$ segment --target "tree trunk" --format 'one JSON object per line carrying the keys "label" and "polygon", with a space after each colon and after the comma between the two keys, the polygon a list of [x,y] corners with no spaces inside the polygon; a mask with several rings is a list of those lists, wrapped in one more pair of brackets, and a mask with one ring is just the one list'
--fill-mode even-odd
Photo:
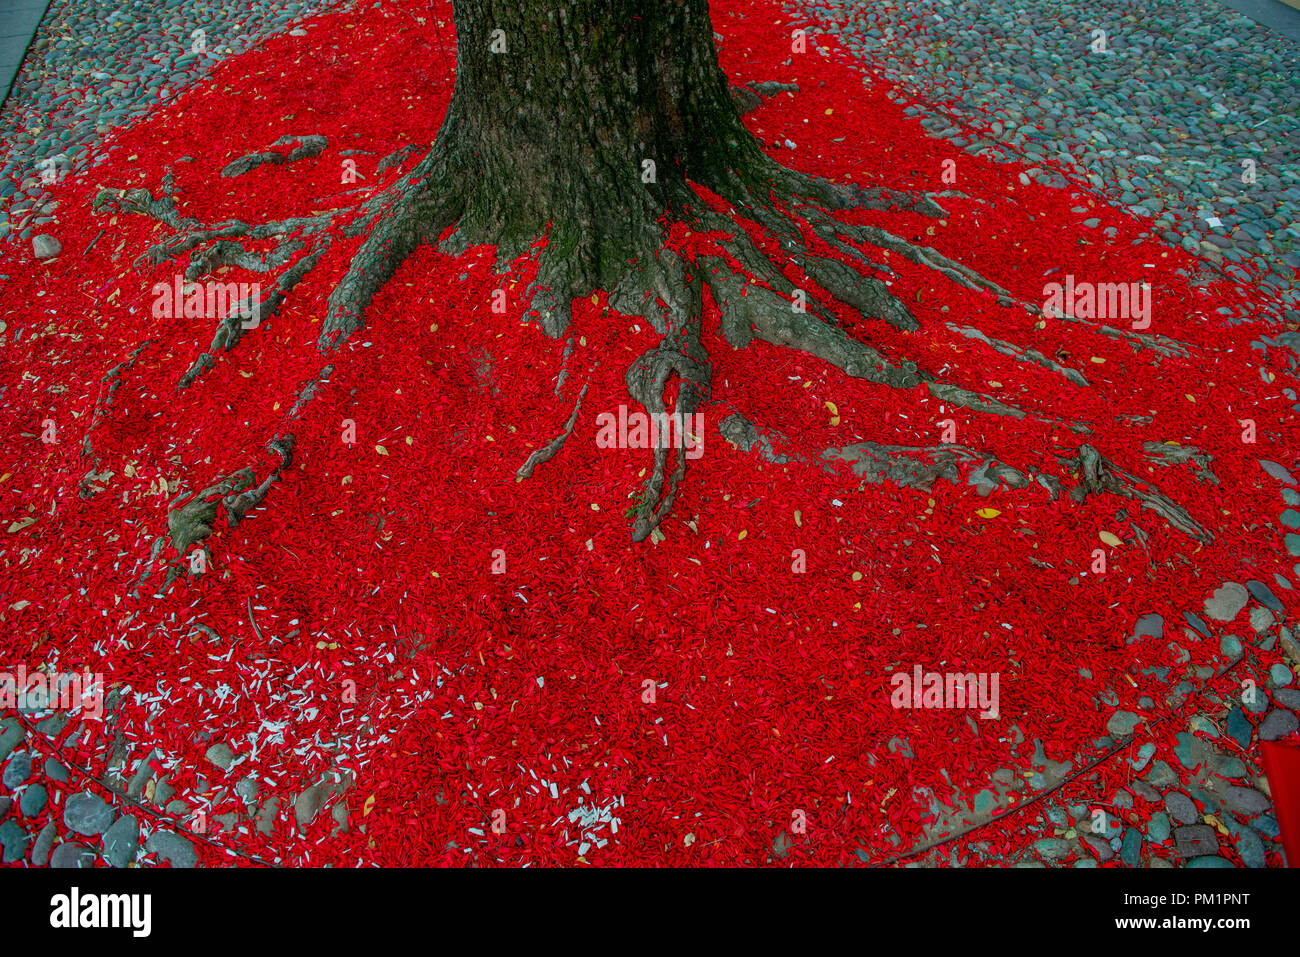
{"label": "tree trunk", "polygon": [[613,290],[635,260],[654,256],[662,241],[658,220],[694,202],[688,179],[727,194],[729,184],[747,179],[768,162],[736,113],[726,76],[719,67],[706,0],[582,0],[561,5],[553,0],[455,0],[457,74],[454,95],[434,148],[461,189],[464,202],[452,250],[471,243],[496,243],[503,261],[525,252],[543,233],[548,237],[541,278],[563,303],[599,288]]}

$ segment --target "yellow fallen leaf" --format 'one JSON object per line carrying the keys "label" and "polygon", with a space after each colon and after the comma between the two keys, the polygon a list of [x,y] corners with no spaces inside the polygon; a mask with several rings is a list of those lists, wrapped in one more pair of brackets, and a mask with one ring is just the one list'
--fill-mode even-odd
{"label": "yellow fallen leaf", "polygon": [[14,603],[9,607],[13,610],[22,610],[30,604],[27,600],[21,600]]}
{"label": "yellow fallen leaf", "polygon": [[976,516],[986,519],[990,519],[998,517],[1001,513],[999,510],[985,507],[976,511]]}
{"label": "yellow fallen leaf", "polygon": [[386,456],[388,454],[386,448],[381,445],[376,445],[375,449],[378,454]]}
{"label": "yellow fallen leaf", "polygon": [[743,540],[747,537],[747,530],[742,530],[738,535],[738,541]]}
{"label": "yellow fallen leaf", "polygon": [[1090,362],[1097,364],[1103,364],[1106,360],[1101,357],[1094,356],[1090,358]]}
{"label": "yellow fallen leaf", "polygon": [[7,472],[0,476],[0,483],[6,482],[10,478],[12,477],[12,473]]}
{"label": "yellow fallen leaf", "polygon": [[1111,532],[1103,530],[1099,532],[1099,537],[1102,542],[1113,547],[1118,547],[1123,544],[1121,540]]}
{"label": "yellow fallen leaf", "polygon": [[374,794],[371,794],[363,803],[363,817],[367,816],[373,809],[376,802],[376,798]]}
{"label": "yellow fallen leaf", "polygon": [[800,510],[794,510],[794,520],[797,527],[802,527],[802,516]]}
{"label": "yellow fallen leaf", "polygon": [[855,571],[852,575],[852,580],[856,582],[861,580],[863,576],[861,572],[857,572]]}
{"label": "yellow fallen leaf", "polygon": [[36,522],[35,518],[30,516],[13,522],[8,528],[8,533],[13,534],[23,530]]}

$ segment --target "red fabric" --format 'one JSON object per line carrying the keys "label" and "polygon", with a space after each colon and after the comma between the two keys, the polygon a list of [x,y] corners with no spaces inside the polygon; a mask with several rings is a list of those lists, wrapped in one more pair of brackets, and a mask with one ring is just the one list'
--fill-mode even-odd
{"label": "red fabric", "polygon": [[1274,806],[1274,812],[1279,824],[1287,865],[1291,867],[1300,867],[1300,747],[1267,741],[1261,743],[1263,762]]}

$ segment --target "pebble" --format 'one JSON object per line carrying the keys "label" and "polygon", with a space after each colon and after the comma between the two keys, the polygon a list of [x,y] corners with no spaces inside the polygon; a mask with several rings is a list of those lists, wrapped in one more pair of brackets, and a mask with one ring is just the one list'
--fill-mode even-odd
{"label": "pebble", "polygon": [[43,867],[47,865],[51,849],[54,841],[57,836],[57,827],[53,821],[48,821],[39,833],[32,847],[30,861],[34,866]]}
{"label": "pebble", "polygon": [[157,854],[176,868],[194,868],[198,862],[198,855],[190,841],[173,832],[165,831],[155,831],[146,842],[146,850]]}
{"label": "pebble", "polygon": [[1125,829],[1119,855],[1124,864],[1129,867],[1136,867],[1140,865],[1143,841],[1140,833],[1136,828],[1130,827]]}
{"label": "pebble", "polygon": [[1235,582],[1224,582],[1205,603],[1205,610],[1207,615],[1214,620],[1222,622],[1232,622],[1245,606],[1250,598],[1250,594],[1244,586]]}
{"label": "pebble", "polygon": [[43,773],[50,779],[60,783],[67,783],[69,776],[67,769],[57,758],[51,757],[46,760],[43,765]]}
{"label": "pebble", "polygon": [[1258,460],[1259,464],[1271,477],[1280,482],[1293,486],[1297,484],[1296,480],[1288,470],[1277,463],[1267,460]]}
{"label": "pebble", "polygon": [[1253,734],[1253,727],[1240,708],[1234,708],[1227,714],[1226,729],[1229,737],[1233,739],[1242,749],[1248,748]]}
{"label": "pebble", "polygon": [[13,754],[0,777],[0,781],[6,788],[13,790],[26,782],[31,774],[32,766],[30,756],[26,751]]}
{"label": "pebble", "polygon": [[1134,638],[1149,637],[1159,639],[1163,634],[1164,626],[1163,617],[1158,614],[1149,614],[1141,617],[1135,625]]}
{"label": "pebble", "polygon": [[1169,838],[1171,831],[1170,820],[1165,812],[1157,812],[1148,820],[1147,834],[1150,841],[1158,844],[1163,843]]}
{"label": "pebble", "polygon": [[53,868],[75,868],[92,867],[96,857],[94,850],[82,844],[74,842],[64,842],[56,846],[51,857],[49,866]]}
{"label": "pebble", "polygon": [[19,800],[19,808],[24,817],[31,818],[35,817],[45,808],[48,795],[45,787],[39,783],[35,783],[26,788]]}
{"label": "pebble", "polygon": [[1174,791],[1165,796],[1165,808],[1173,819],[1181,824],[1193,824],[1200,819],[1200,815],[1193,801],[1185,793]]}
{"label": "pebble", "polygon": [[232,765],[236,756],[232,748],[227,744],[223,742],[214,745],[207,749],[205,756],[208,761],[224,771],[228,771]]}
{"label": "pebble", "polygon": [[1253,598],[1277,614],[1285,614],[1286,608],[1266,584],[1257,580],[1248,580],[1246,586]]}
{"label": "pebble", "polygon": [[32,238],[33,255],[40,260],[46,260],[58,256],[62,251],[62,246],[58,239],[47,234],[42,234]]}
{"label": "pebble", "polygon": [[1268,797],[1252,788],[1231,785],[1222,789],[1224,800],[1231,809],[1247,816],[1255,815],[1269,810],[1272,805]]}
{"label": "pebble", "polygon": [[105,859],[110,866],[117,868],[124,868],[135,859],[139,838],[139,827],[137,819],[130,814],[121,816],[105,833],[103,839]]}
{"label": "pebble", "polygon": [[1174,833],[1175,847],[1180,857],[1186,859],[1216,854],[1219,848],[1218,839],[1215,830],[1207,825],[1193,825],[1175,828]]}
{"label": "pebble", "polygon": [[1287,687],[1278,689],[1274,693],[1274,698],[1277,703],[1291,710],[1295,711],[1300,710],[1300,689]]}
{"label": "pebble", "polygon": [[96,795],[83,791],[70,796],[65,804],[63,819],[66,826],[78,834],[91,836],[103,833],[112,822],[114,813],[113,808]]}
{"label": "pebble", "polygon": [[31,840],[30,836],[16,820],[10,818],[0,825],[0,845],[3,849],[0,859],[5,863],[13,863],[23,859],[26,854],[27,845]]}
{"label": "pebble", "polygon": [[1112,714],[1106,725],[1107,732],[1113,736],[1122,737],[1131,733],[1138,724],[1143,723],[1146,719],[1132,712],[1120,710]]}
{"label": "pebble", "polygon": [[1285,710],[1275,708],[1268,713],[1257,729],[1261,740],[1268,741],[1275,741],[1286,737],[1300,729],[1300,720],[1295,713]]}
{"label": "pebble", "polygon": [[25,739],[24,729],[14,717],[0,721],[0,726],[5,730],[0,735],[0,761],[4,760],[10,756],[18,745]]}

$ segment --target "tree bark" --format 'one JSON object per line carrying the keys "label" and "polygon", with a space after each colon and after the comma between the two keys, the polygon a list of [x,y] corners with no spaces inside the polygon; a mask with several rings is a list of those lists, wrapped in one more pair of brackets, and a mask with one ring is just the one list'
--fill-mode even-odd
{"label": "tree bark", "polygon": [[678,214],[695,200],[688,180],[725,194],[769,163],[736,114],[727,78],[719,66],[706,0],[580,0],[562,5],[550,0],[456,0],[457,72],[455,91],[434,148],[463,190],[464,205],[450,250],[474,243],[495,243],[504,261],[524,252],[544,233],[548,239],[542,270],[559,301],[587,295],[595,289],[613,290],[635,260],[653,257],[661,244],[660,218]]}

